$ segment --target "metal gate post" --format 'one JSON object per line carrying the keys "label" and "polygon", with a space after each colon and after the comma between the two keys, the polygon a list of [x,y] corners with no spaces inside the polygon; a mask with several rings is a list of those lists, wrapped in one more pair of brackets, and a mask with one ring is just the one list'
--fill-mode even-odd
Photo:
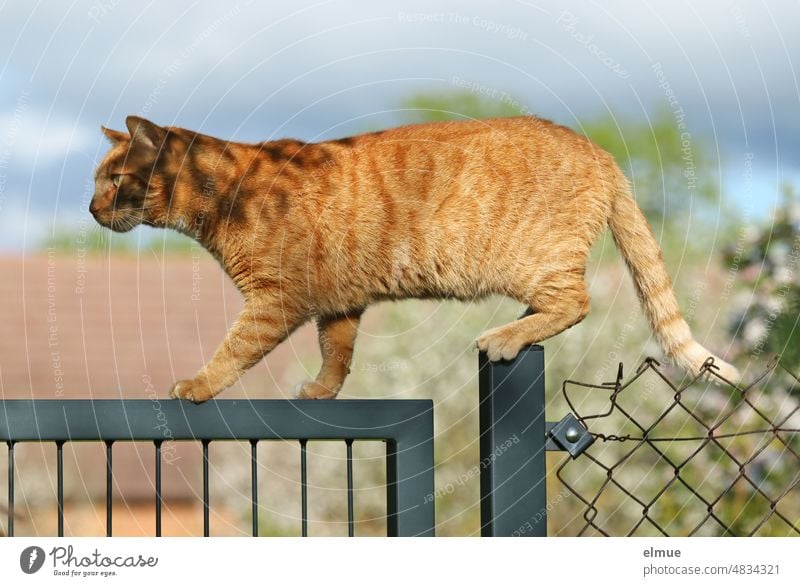
{"label": "metal gate post", "polygon": [[434,483],[433,407],[425,412],[418,414],[411,420],[404,422],[395,439],[387,441],[386,447],[387,517],[387,532],[389,537],[404,536],[422,536],[431,537],[435,536]]}
{"label": "metal gate post", "polygon": [[545,418],[544,353],[542,346],[534,345],[522,350],[516,359],[510,361],[490,362],[483,351],[479,356],[479,386],[481,525],[481,536],[547,536],[546,449],[547,432]]}

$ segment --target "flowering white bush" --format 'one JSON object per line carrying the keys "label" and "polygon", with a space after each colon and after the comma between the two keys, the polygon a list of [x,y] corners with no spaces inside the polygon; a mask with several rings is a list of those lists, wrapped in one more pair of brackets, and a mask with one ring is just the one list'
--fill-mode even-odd
{"label": "flowering white bush", "polygon": [[762,225],[742,229],[736,242],[726,249],[725,260],[730,270],[736,272],[741,289],[734,297],[735,312],[730,331],[736,353],[742,358],[746,356],[752,359],[764,358],[771,354],[780,354],[783,365],[795,372],[800,368],[800,337],[798,333],[800,300],[800,273],[797,268],[800,257],[800,203],[793,188],[785,188],[783,200],[772,219]]}

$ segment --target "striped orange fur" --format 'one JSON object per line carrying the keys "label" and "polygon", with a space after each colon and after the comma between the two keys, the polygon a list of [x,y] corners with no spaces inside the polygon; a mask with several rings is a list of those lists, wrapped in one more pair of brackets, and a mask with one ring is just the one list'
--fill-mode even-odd
{"label": "striped orange fur", "polygon": [[[590,246],[608,225],[630,270],[646,317],[665,353],[690,372],[696,373],[711,354],[696,342],[682,318],[658,246],[647,223],[631,195],[627,180],[610,155],[570,129],[532,117],[415,125],[319,143],[284,140],[253,144],[235,143],[130,116],[126,121],[128,133],[103,129],[113,146],[96,171],[96,191],[90,208],[98,223],[121,232],[141,224],[175,229],[196,239],[217,259],[245,297],[244,310],[210,361],[191,379],[176,383],[170,395],[201,403],[225,389],[306,320],[317,320],[323,363],[318,378],[299,387],[300,398],[334,398],[348,373],[360,316],[368,305],[379,300],[411,298],[452,298],[469,301],[495,293],[512,297],[531,308],[520,320],[483,333],[476,343],[492,360],[513,359],[522,347],[544,340],[583,320],[590,307],[584,273]],[[722,376],[737,380],[736,369],[716,358]]]}

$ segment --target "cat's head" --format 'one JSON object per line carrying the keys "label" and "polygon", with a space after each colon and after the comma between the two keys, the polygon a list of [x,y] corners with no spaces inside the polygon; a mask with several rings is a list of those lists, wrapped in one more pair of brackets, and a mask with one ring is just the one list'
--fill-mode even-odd
{"label": "cat's head", "polygon": [[118,232],[125,232],[140,224],[162,225],[169,212],[171,191],[175,173],[170,171],[170,161],[175,158],[175,144],[177,137],[168,129],[136,116],[129,116],[126,120],[128,133],[102,128],[102,133],[112,142],[112,147],[98,166],[95,175],[95,191],[89,209],[99,224]]}

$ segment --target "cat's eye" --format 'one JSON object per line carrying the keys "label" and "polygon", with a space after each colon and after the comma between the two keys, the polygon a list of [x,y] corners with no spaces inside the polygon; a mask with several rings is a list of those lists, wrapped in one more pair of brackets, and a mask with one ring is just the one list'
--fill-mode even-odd
{"label": "cat's eye", "polygon": [[119,174],[113,174],[115,175],[111,175],[111,180],[112,184],[116,187],[119,187],[122,181],[123,175]]}

